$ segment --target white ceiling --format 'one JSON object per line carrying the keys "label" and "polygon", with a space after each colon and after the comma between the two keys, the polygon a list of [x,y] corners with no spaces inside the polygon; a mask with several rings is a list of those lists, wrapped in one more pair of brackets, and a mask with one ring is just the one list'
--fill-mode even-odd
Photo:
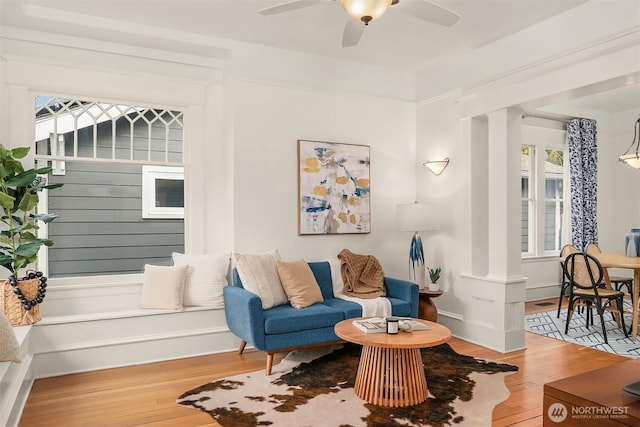
{"label": "white ceiling", "polygon": [[359,45],[351,48],[341,48],[342,31],[348,16],[337,0],[326,0],[317,5],[277,15],[261,16],[258,10],[292,0],[0,0],[4,11],[2,18],[3,24],[99,39],[105,38],[118,39],[130,33],[154,35],[160,38],[158,47],[162,47],[161,38],[180,38],[202,43],[216,39],[228,39],[286,49],[380,66],[405,69],[417,67],[446,55],[461,53],[514,33],[585,2],[586,0],[439,0],[433,1],[462,16],[452,28],[443,27],[413,18],[394,9],[402,6],[402,2],[417,2],[426,0],[403,0],[366,28]]}
{"label": "white ceiling", "polygon": [[[563,102],[562,107],[568,110],[576,109],[581,110],[590,110],[603,111],[609,113],[617,113],[635,109],[640,111],[640,84],[630,84],[626,86],[575,99],[575,100]],[[548,107],[553,109],[553,106]]]}
{"label": "white ceiling", "polygon": [[[114,41],[154,48],[201,54],[210,46],[225,48],[225,41],[243,42],[285,49],[395,69],[416,70],[454,55],[459,55],[553,17],[581,4],[587,0],[433,0],[460,15],[460,21],[448,28],[422,21],[394,10],[403,3],[393,7],[366,28],[359,45],[349,48],[341,48],[342,30],[348,17],[337,0],[327,0],[310,7],[272,16],[261,16],[258,10],[291,0],[0,0],[0,25],[77,36],[87,39]],[[608,93],[572,101],[583,108],[592,108],[595,102],[604,110],[615,112],[640,106],[640,86],[636,84]],[[400,0],[414,2],[425,0]]]}

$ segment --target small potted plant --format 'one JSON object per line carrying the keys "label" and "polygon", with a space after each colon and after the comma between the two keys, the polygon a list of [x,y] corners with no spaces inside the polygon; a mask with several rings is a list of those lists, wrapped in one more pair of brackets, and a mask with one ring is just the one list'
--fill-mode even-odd
{"label": "small potted plant", "polygon": [[39,222],[49,223],[57,218],[57,214],[44,214],[35,212],[39,201],[38,193],[45,189],[56,189],[63,184],[46,185],[46,178],[42,177],[51,171],[50,167],[25,169],[20,160],[26,157],[30,149],[26,147],[8,149],[0,144],[0,224],[0,265],[10,271],[8,279],[0,282],[0,305],[14,327],[34,323],[41,320],[39,305],[44,298],[46,291],[46,279],[41,272],[31,271],[23,272],[27,267],[36,263],[39,249],[44,245],[49,246],[54,245],[51,240],[38,237]]}
{"label": "small potted plant", "polygon": [[437,282],[439,280],[441,272],[441,268],[440,267],[432,268],[429,267],[427,268],[430,279],[429,290],[432,291],[437,291],[439,290],[439,286]]}

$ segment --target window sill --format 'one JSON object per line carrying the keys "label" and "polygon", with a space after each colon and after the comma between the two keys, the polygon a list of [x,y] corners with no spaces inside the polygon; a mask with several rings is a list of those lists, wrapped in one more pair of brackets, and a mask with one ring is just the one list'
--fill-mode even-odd
{"label": "window sill", "polygon": [[551,255],[533,256],[522,256],[522,262],[525,263],[541,262],[552,261],[552,260],[557,261],[559,260],[559,254],[555,255]]}

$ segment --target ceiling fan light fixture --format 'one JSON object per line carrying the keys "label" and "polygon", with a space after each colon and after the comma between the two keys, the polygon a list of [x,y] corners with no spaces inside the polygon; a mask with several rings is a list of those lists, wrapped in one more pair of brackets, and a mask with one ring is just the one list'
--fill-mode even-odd
{"label": "ceiling fan light fixture", "polygon": [[392,3],[392,0],[339,0],[344,9],[351,17],[368,25],[368,23],[382,16]]}

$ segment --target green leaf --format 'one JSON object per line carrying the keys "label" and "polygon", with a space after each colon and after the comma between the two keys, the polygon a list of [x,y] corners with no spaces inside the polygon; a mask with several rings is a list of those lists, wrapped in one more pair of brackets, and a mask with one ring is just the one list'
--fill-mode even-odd
{"label": "green leaf", "polygon": [[20,159],[26,157],[30,150],[30,147],[17,147],[19,148],[15,148],[10,151],[12,156],[16,159]]}
{"label": "green leaf", "polygon": [[34,228],[28,223],[24,223],[26,224],[20,224],[17,226],[9,230],[15,234],[20,234],[26,229]]}
{"label": "green leaf", "polygon": [[57,183],[55,184],[47,185],[42,188],[49,189],[49,190],[58,188],[63,187],[64,184],[62,183]]}
{"label": "green leaf", "polygon": [[23,172],[6,180],[6,185],[10,187],[27,187],[33,182],[37,175],[35,170],[31,169]]}
{"label": "green leaf", "polygon": [[10,264],[13,260],[13,258],[7,255],[0,255],[0,265],[5,265]]}
{"label": "green leaf", "polygon": [[28,192],[27,191],[22,198],[18,206],[19,209],[25,212],[29,212],[33,210],[37,206],[39,198],[37,194],[33,194]]}
{"label": "green leaf", "polygon": [[30,261],[29,258],[24,258],[20,257],[22,258],[18,258],[14,261],[14,265],[15,271],[18,271],[28,265]]}
{"label": "green leaf", "polygon": [[51,167],[44,167],[35,170],[37,174],[44,175],[45,175],[52,171],[54,169]]}
{"label": "green leaf", "polygon": [[35,256],[38,252],[43,243],[42,241],[38,240],[34,241],[20,245],[16,250],[15,255],[22,257],[30,257]]}
{"label": "green leaf", "polygon": [[37,238],[33,233],[25,231],[21,234],[21,238],[24,240],[28,240],[37,239]]}
{"label": "green leaf", "polygon": [[30,215],[30,218],[32,218],[36,220],[39,220],[45,223],[49,223],[53,221],[57,218],[58,218],[58,215],[54,213],[49,213],[45,214],[40,214]]}
{"label": "green leaf", "polygon": [[0,234],[0,244],[10,245],[12,244],[12,240],[7,236],[3,234]]}
{"label": "green leaf", "polygon": [[10,216],[12,217],[4,216],[2,217],[2,221],[6,223],[9,223],[10,221],[9,219],[11,218],[11,221],[17,223],[18,224],[22,224],[23,220],[19,217],[14,215]]}
{"label": "green leaf", "polygon": [[5,167],[7,171],[8,175],[14,174],[18,174],[24,172],[24,170],[23,166],[19,161],[11,159],[7,159],[4,163]]}
{"label": "green leaf", "polygon": [[5,209],[8,210],[12,210],[14,206],[15,200],[15,198],[5,193],[1,192],[0,193],[0,206]]}
{"label": "green leaf", "polygon": [[37,224],[33,222],[25,222],[22,226],[21,230],[22,230],[20,234],[23,236],[25,232],[25,230],[35,230],[39,229],[39,228]]}

